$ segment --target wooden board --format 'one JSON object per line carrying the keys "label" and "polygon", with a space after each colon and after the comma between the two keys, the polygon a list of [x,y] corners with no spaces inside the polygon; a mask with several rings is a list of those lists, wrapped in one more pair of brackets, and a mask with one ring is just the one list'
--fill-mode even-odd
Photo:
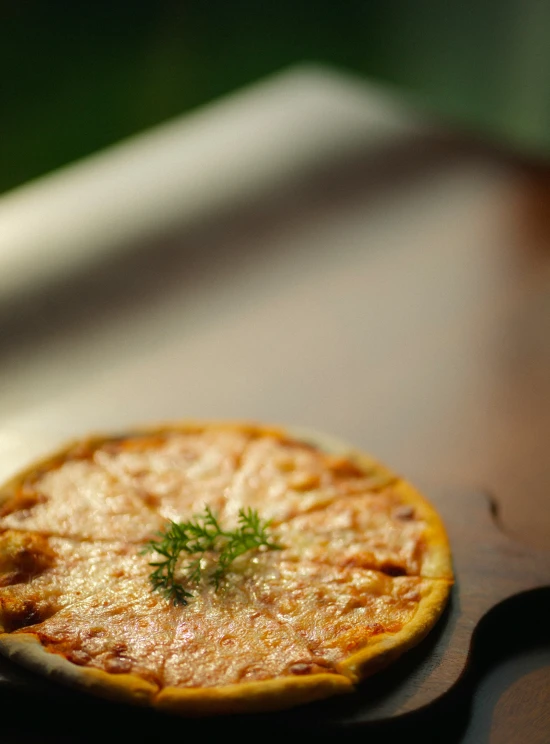
{"label": "wooden board", "polygon": [[[211,727],[253,727],[259,723],[295,731],[314,728],[324,732],[334,729],[350,731],[402,718],[429,709],[450,694],[464,676],[472,656],[472,643],[481,620],[513,596],[525,597],[526,612],[531,612],[530,591],[550,587],[550,553],[534,551],[508,538],[498,526],[498,511],[495,502],[481,492],[441,491],[428,495],[446,522],[452,546],[457,580],[445,615],[423,643],[405,655],[389,669],[366,680],[353,695],[312,704],[281,713],[219,719],[208,722]],[[27,672],[2,659],[0,665],[0,691],[17,705],[32,698],[34,704],[44,705],[52,717],[67,712],[67,705],[89,721],[93,710],[101,717],[107,713],[144,730],[162,718],[164,727],[182,727],[181,719],[151,711],[143,711],[93,699]],[[204,730],[205,722],[185,721],[185,727],[188,732],[199,726]]]}

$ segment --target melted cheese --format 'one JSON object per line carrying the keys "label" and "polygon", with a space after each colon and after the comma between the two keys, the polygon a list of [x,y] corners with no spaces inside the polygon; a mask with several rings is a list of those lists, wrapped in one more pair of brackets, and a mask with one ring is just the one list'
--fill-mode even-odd
{"label": "melted cheese", "polygon": [[158,594],[153,594],[147,581],[143,578],[134,579],[127,576],[112,582],[92,595],[61,610],[38,625],[26,628],[25,632],[34,632],[48,651],[61,654],[77,665],[94,667],[114,674],[131,673],[136,674],[148,681],[157,683],[161,681],[168,648],[172,640],[176,623],[177,610]]}
{"label": "melted cheese", "polygon": [[276,537],[279,543],[286,547],[285,557],[293,560],[319,561],[335,565],[376,569],[392,575],[418,575],[422,573],[422,563],[425,546],[423,539],[427,524],[416,515],[412,509],[405,510],[405,506],[390,488],[377,494],[370,493],[339,499],[328,504],[324,508],[289,520],[277,528]]}
{"label": "melted cheese", "polygon": [[423,580],[417,577],[389,577],[379,572],[357,568],[348,569],[316,563],[285,561],[283,556],[271,554],[257,558],[254,568],[249,570],[248,587],[256,603],[266,609],[287,628],[291,628],[306,641],[310,650],[327,664],[338,664],[360,647],[368,643],[369,638],[384,633],[396,633],[414,616],[420,599]]}
{"label": "melted cheese", "polygon": [[234,522],[241,508],[257,509],[264,519],[268,519],[277,524],[296,516],[321,508],[342,496],[371,490],[388,481],[387,475],[381,476],[375,468],[362,472],[355,463],[327,455],[312,447],[296,442],[266,436],[251,442],[243,454],[241,465],[229,489],[224,517],[230,522]]}
{"label": "melted cheese", "polygon": [[123,543],[81,542],[59,538],[42,538],[45,546],[45,555],[51,556],[49,564],[39,574],[20,576],[18,581],[0,591],[0,625],[9,630],[22,629],[48,618],[63,608],[74,604],[106,587],[115,586],[123,577],[140,575],[146,584],[150,568],[143,557],[138,554],[135,546]]}
{"label": "melted cheese", "polygon": [[[161,687],[191,688],[212,687],[337,671],[341,662],[382,634],[396,635],[414,617],[427,584],[420,576],[425,555],[427,523],[408,501],[391,487],[392,477],[375,465],[362,467],[350,459],[328,455],[313,447],[261,430],[216,427],[84,443],[25,476],[0,511],[0,623],[7,633],[34,633],[49,652],[60,654],[78,666],[99,669],[113,675],[134,674]],[[166,524],[166,520],[185,521],[203,511],[206,504],[218,514],[224,527],[236,525],[240,509],[255,508],[262,519],[272,520],[274,535],[283,550],[246,554],[235,560],[220,592],[205,581],[187,606],[175,606],[150,588],[151,558],[140,553],[140,547]]]}
{"label": "melted cheese", "polygon": [[112,477],[106,470],[92,460],[68,460],[58,467],[41,475],[32,485],[37,498],[30,509],[27,505],[28,495],[20,509],[16,498],[11,510],[0,519],[0,527],[82,539],[120,539],[138,541],[152,534],[162,526],[163,518],[151,509],[140,494]]}
{"label": "melted cheese", "polygon": [[320,666],[318,657],[309,649],[306,640],[293,630],[279,621],[269,609],[255,603],[247,593],[237,586],[216,593],[212,588],[204,590],[180,615],[175,637],[169,650],[164,671],[164,681],[166,685],[182,687],[209,687],[274,678],[291,674],[300,674],[332,670]]}

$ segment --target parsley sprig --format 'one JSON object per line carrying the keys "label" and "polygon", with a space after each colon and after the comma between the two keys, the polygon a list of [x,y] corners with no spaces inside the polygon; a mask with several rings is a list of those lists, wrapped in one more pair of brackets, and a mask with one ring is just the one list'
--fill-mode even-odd
{"label": "parsley sprig", "polygon": [[[188,601],[193,595],[189,588],[200,583],[203,577],[206,555],[215,560],[215,569],[210,576],[210,581],[217,590],[230,564],[238,557],[244,553],[263,546],[267,549],[280,549],[280,546],[272,542],[267,532],[270,522],[261,520],[256,510],[251,508],[239,510],[238,527],[231,531],[223,530],[210,507],[206,506],[203,514],[195,517],[189,521],[180,523],[170,521],[166,529],[158,534],[160,539],[149,541],[142,550],[143,554],[155,552],[163,556],[163,560],[148,563],[155,569],[150,576],[153,589],[159,591],[176,605],[187,605]],[[190,559],[186,565],[180,565],[182,553],[188,555]],[[183,579],[176,578],[183,574]]]}

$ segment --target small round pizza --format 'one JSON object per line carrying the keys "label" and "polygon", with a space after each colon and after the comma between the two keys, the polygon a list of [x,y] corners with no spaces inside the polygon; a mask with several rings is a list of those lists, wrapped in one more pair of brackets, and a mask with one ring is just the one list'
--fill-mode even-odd
{"label": "small round pizza", "polygon": [[111,436],[93,436],[72,443],[17,475],[0,489],[0,653],[34,671],[94,695],[188,716],[245,713],[283,709],[355,690],[363,679],[388,665],[424,638],[442,615],[453,583],[451,552],[444,524],[433,506],[414,487],[369,456],[319,436],[249,422],[176,422]]}

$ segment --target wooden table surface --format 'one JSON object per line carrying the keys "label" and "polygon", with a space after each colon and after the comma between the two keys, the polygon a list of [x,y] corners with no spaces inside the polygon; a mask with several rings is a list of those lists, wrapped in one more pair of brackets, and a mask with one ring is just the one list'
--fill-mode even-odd
{"label": "wooden table surface", "polygon": [[[463,488],[490,491],[499,503],[502,528],[516,539],[541,550],[550,546],[550,170],[457,138],[428,133],[399,138],[373,153],[358,151],[249,206],[232,209],[208,221],[135,245],[130,255],[107,258],[80,275],[1,308],[1,446],[10,467],[67,436],[152,420],[189,417],[258,419],[316,428],[361,446],[425,488]],[[538,632],[487,656],[473,680],[469,697],[444,719],[427,724],[434,741],[547,744],[550,739],[550,644]],[[56,741],[54,731],[13,741]],[[514,617],[504,618],[514,639]]]}

